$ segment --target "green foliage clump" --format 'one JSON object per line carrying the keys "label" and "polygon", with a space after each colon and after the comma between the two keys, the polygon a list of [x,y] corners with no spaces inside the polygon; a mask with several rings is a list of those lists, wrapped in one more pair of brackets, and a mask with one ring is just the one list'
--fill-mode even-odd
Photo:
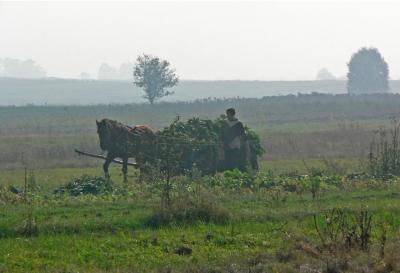
{"label": "green foliage clump", "polygon": [[0,205],[15,204],[20,203],[23,199],[23,197],[20,190],[14,186],[12,185],[11,184],[8,188],[4,187],[0,187]]}
{"label": "green foliage clump", "polygon": [[219,126],[211,120],[196,118],[192,118],[185,122],[176,119],[172,124],[157,133],[157,138],[158,142],[156,151],[157,156],[160,160],[161,170],[169,170],[173,173],[180,173],[184,170],[192,169],[195,166],[204,173],[212,173],[218,168],[218,151],[220,143],[219,137],[220,133]]}
{"label": "green foliage clump", "polygon": [[70,182],[65,185],[58,188],[55,191],[56,194],[67,194],[72,196],[76,196],[90,194],[94,195],[112,192],[114,188],[113,184],[111,180],[100,176],[83,175],[77,178],[73,178]]}
{"label": "green foliage clump", "polygon": [[217,174],[208,181],[208,183],[214,186],[218,186],[224,189],[235,190],[237,190],[245,188],[251,188],[255,187],[255,178],[248,173],[244,172],[242,172],[237,169],[233,169],[235,170],[228,170]]}
{"label": "green foliage clump", "polygon": [[[171,125],[157,132],[157,140],[156,155],[153,160],[158,160],[157,164],[163,172],[167,172],[168,175],[181,174],[186,170],[190,170],[194,167],[198,169],[204,174],[212,174],[219,170],[223,170],[223,158],[220,153],[223,152],[222,131],[225,124],[224,119],[220,118],[215,120],[195,118],[192,118],[186,121],[180,121],[178,117]],[[254,169],[257,164],[257,157],[262,155],[265,152],[261,145],[261,141],[256,133],[250,129],[246,128],[246,133],[249,145],[248,167]]]}

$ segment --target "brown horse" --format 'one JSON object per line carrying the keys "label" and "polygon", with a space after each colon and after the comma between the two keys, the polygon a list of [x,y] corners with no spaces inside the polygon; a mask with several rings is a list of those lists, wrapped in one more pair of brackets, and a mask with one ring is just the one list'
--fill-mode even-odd
{"label": "brown horse", "polygon": [[100,121],[96,120],[97,128],[97,132],[99,136],[100,146],[103,151],[107,151],[107,157],[103,167],[105,175],[109,178],[108,168],[113,159],[117,158],[121,158],[123,162],[122,172],[123,172],[125,183],[127,180],[127,170],[128,158],[135,158],[135,160],[141,169],[145,162],[151,160],[153,155],[152,151],[155,145],[156,137],[152,129],[145,125],[139,125],[132,127],[123,124],[114,120],[104,119]]}

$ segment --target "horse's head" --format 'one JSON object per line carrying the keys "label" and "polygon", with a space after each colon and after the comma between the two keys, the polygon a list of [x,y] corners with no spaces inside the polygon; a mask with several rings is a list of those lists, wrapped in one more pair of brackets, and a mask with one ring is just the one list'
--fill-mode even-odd
{"label": "horse's head", "polygon": [[108,145],[110,142],[110,134],[109,121],[106,119],[102,119],[101,121],[97,121],[96,119],[97,130],[97,134],[98,132],[100,142],[100,146],[103,151],[107,150]]}

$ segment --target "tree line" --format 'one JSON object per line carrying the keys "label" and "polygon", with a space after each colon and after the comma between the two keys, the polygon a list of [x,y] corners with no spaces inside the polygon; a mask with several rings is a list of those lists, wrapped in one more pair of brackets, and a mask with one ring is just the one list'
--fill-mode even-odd
{"label": "tree line", "polygon": [[[105,63],[100,64],[98,75],[98,79],[107,80],[128,80],[133,78],[133,83],[143,89],[143,97],[152,104],[162,97],[171,95],[174,93],[168,89],[178,85],[179,79],[175,70],[171,68],[169,62],[158,57],[146,54],[142,54],[137,57],[135,64],[128,62],[121,64],[119,70]],[[347,90],[349,94],[358,94],[387,93],[389,90],[389,66],[377,48],[369,48],[363,47],[353,54],[348,64],[347,83]],[[46,77],[46,72],[42,67],[31,60],[20,60],[7,58],[5,59],[0,59],[0,77],[25,78],[42,78]],[[334,79],[333,75],[324,68],[318,72],[317,79],[324,80]],[[80,79],[90,79],[90,75],[83,71],[80,75]]]}

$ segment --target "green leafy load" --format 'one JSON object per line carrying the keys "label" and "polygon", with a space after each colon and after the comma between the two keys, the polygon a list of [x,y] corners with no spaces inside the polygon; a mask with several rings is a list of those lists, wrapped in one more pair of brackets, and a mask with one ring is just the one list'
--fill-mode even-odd
{"label": "green leafy load", "polygon": [[[192,118],[186,121],[180,121],[178,117],[171,125],[157,132],[157,144],[155,148],[156,157],[158,160],[158,165],[160,169],[172,175],[196,168],[203,174],[211,174],[224,169],[222,131],[225,125],[225,120],[221,118],[214,120],[196,118]],[[248,141],[249,147],[247,154],[248,170],[255,170],[258,168],[257,161],[257,157],[263,154],[264,150],[261,145],[258,135],[253,131],[246,127],[245,129]]]}

